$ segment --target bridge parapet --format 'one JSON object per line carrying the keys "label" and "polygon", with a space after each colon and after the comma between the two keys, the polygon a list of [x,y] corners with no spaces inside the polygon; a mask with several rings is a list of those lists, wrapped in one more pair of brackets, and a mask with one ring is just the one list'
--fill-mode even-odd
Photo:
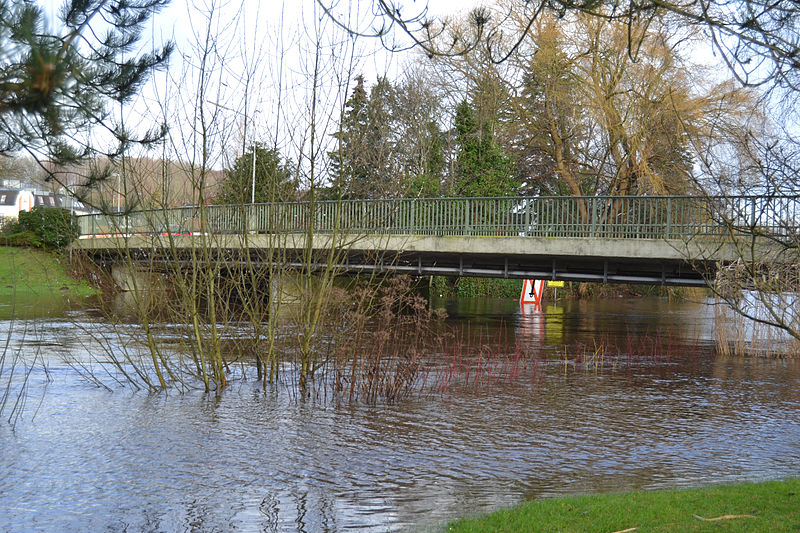
{"label": "bridge parapet", "polygon": [[134,212],[123,215],[86,215],[78,217],[82,237],[125,234],[258,233],[343,233],[371,235],[511,236],[617,239],[689,239],[697,237],[717,237],[760,232],[780,237],[795,238],[800,232],[800,202],[797,196],[766,197],[748,196],[725,197],[651,196],[627,197],[588,196],[584,197],[545,197],[385,199],[226,205],[195,206]]}
{"label": "bridge parapet", "polygon": [[[126,259],[164,265],[183,265],[193,250],[204,249],[206,260],[226,263],[275,264],[291,269],[332,267],[324,254],[335,249],[335,268],[344,271],[388,270],[423,275],[473,276],[702,286],[713,276],[718,266],[739,261],[772,264],[796,263],[800,220],[796,197],[767,197],[703,198],[685,197],[524,197],[504,198],[383,199],[330,202],[191,207],[154,211],[141,211],[122,216],[80,216],[82,238],[73,245],[109,264]],[[308,251],[320,252],[318,259],[309,259]],[[280,249],[279,261],[273,252]]]}

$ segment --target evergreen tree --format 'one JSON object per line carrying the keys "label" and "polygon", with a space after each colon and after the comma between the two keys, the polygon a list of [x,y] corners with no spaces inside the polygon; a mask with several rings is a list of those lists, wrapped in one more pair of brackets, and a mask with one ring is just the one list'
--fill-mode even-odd
{"label": "evergreen tree", "polygon": [[392,130],[395,136],[394,149],[394,157],[397,171],[403,184],[403,195],[409,197],[435,197],[440,195],[445,164],[443,145],[444,136],[440,126],[442,104],[440,95],[436,92],[433,83],[421,69],[407,71],[404,80],[396,88],[394,101]]}
{"label": "evergreen tree", "polygon": [[406,181],[405,196],[412,197],[438,197],[441,192],[441,180],[445,165],[441,131],[437,122],[430,119],[425,126],[423,138],[417,139],[417,155],[422,160],[417,163],[418,173],[410,175]]}
{"label": "evergreen tree", "polygon": [[255,203],[290,201],[296,200],[297,182],[290,168],[282,159],[277,149],[269,149],[257,144],[250,151],[237,158],[232,168],[225,170],[225,177],[220,186],[220,191],[216,199],[217,203],[224,204],[243,204],[250,203],[253,196],[253,156],[255,152]]}
{"label": "evergreen tree", "polygon": [[[160,139],[166,131],[163,126],[137,136],[111,118],[110,104],[124,104],[131,100],[154,70],[164,65],[173,48],[171,43],[154,53],[133,54],[139,39],[150,18],[166,4],[168,0],[68,0],[58,14],[57,31],[50,33],[44,10],[33,2],[0,0],[0,155],[12,155],[22,149],[41,160],[49,160],[55,167],[83,162],[102,153],[91,140],[91,132],[100,125],[116,139],[115,146],[102,152],[113,160],[130,144],[136,142],[150,143]],[[88,186],[108,176],[108,169],[86,176]]]}
{"label": "evergreen tree", "polygon": [[516,166],[506,153],[499,147],[494,138],[493,125],[490,121],[479,125],[474,109],[465,99],[457,106],[455,124],[458,147],[456,177],[454,185],[454,192],[457,196],[476,197],[509,196],[517,193],[520,185],[516,178]]}
{"label": "evergreen tree", "polygon": [[348,196],[356,184],[368,181],[368,170],[360,153],[360,148],[364,145],[367,122],[367,98],[363,76],[358,76],[352,94],[345,104],[345,111],[341,119],[339,131],[333,135],[338,142],[337,149],[329,154],[331,161],[332,174],[334,179],[334,187],[340,190],[343,196]]}
{"label": "evergreen tree", "polygon": [[370,198],[389,194],[395,186],[394,179],[393,147],[394,145],[392,131],[394,89],[388,80],[381,78],[371,89],[368,95],[364,85],[364,78],[358,75],[352,95],[346,103],[339,130],[334,136],[338,142],[337,149],[330,154],[334,184],[346,198]]}

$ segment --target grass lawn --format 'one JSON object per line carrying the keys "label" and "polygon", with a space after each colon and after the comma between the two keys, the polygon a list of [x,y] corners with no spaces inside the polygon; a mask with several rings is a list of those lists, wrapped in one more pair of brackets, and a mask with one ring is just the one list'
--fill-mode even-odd
{"label": "grass lawn", "polygon": [[800,478],[792,480],[720,486],[702,489],[667,491],[645,491],[623,494],[599,495],[532,501],[516,507],[499,511],[482,517],[462,519],[447,525],[446,532],[610,532],[692,532],[696,531],[765,532],[800,531]]}
{"label": "grass lawn", "polygon": [[92,287],[85,281],[73,279],[68,273],[68,268],[62,264],[58,255],[40,250],[0,246],[0,296],[8,296],[14,294],[29,296],[51,297],[56,294],[74,297],[82,297],[97,294],[98,290]]}

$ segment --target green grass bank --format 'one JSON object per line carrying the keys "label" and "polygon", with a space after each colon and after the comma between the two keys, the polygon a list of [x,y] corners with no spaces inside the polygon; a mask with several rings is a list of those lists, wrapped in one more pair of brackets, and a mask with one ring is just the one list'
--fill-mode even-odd
{"label": "green grass bank", "polygon": [[666,491],[643,491],[621,494],[595,495],[532,501],[513,508],[501,510],[485,516],[461,519],[446,526],[447,533],[506,532],[510,533],[531,532],[699,532],[711,531],[746,532],[773,532],[800,531],[800,478],[791,480],[719,486],[701,489]]}
{"label": "green grass bank", "polygon": [[0,297],[7,297],[12,295],[29,296],[48,298],[58,294],[68,297],[75,297],[79,298],[98,294],[99,290],[90,286],[88,282],[73,278],[70,274],[71,269],[66,258],[52,252],[18,247],[0,246]]}

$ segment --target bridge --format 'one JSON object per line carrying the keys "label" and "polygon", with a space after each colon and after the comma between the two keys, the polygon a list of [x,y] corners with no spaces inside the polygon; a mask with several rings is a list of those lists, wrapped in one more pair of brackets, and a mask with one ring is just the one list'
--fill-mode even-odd
{"label": "bridge", "polygon": [[184,261],[193,248],[212,249],[219,261],[240,261],[243,252],[251,262],[260,263],[277,262],[275,250],[281,250],[280,263],[291,268],[320,268],[331,266],[342,271],[390,271],[410,274],[702,286],[719,265],[739,259],[756,260],[786,248],[800,236],[799,197],[781,196],[691,197],[683,196],[591,197],[545,197],[386,199],[195,206],[134,212],[124,215],[80,215],[80,238],[73,246],[105,261],[116,261],[125,255],[154,263]]}

